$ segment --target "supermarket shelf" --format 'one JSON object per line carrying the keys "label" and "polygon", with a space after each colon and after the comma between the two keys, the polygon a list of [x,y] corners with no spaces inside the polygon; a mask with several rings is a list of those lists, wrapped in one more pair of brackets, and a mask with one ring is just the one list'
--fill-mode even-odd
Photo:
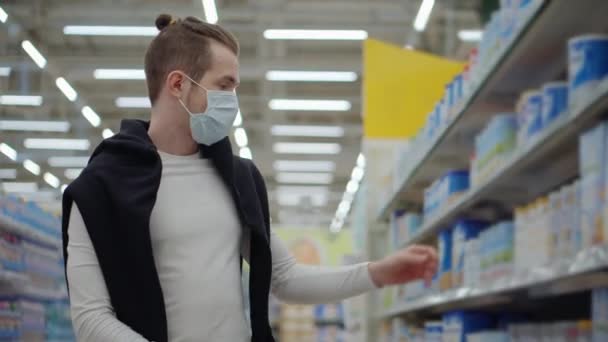
{"label": "supermarket shelf", "polygon": [[29,281],[29,277],[28,276],[21,273],[16,272],[7,270],[1,270],[0,268],[0,283],[5,284],[17,285],[21,285]]}
{"label": "supermarket shelf", "polygon": [[0,318],[20,318],[21,316],[21,312],[9,310],[0,310]]}
{"label": "supermarket shelf", "polygon": [[540,87],[543,83],[560,78],[566,69],[566,46],[568,38],[581,34],[598,31],[603,32],[608,28],[608,23],[597,16],[608,11],[608,3],[589,0],[581,1],[545,1],[534,10],[523,27],[505,47],[482,75],[481,79],[452,121],[443,128],[432,141],[412,157],[411,167],[404,172],[403,180],[397,190],[379,212],[378,220],[383,221],[388,220],[392,211],[398,208],[420,207],[423,191],[431,182],[440,177],[447,168],[468,168],[468,156],[473,149],[475,134],[481,130],[491,118],[490,113],[513,111],[516,100],[520,93],[526,90]]}
{"label": "supermarket shelf", "polygon": [[448,310],[460,309],[489,306],[513,301],[517,293],[523,292],[527,298],[534,297],[544,297],[557,296],[567,293],[582,291],[597,287],[608,285],[608,247],[595,247],[579,253],[572,263],[564,261],[558,262],[548,267],[527,270],[527,273],[517,274],[485,287],[473,288],[460,288],[438,294],[426,296],[416,300],[401,303],[379,315],[379,319],[387,319],[401,315],[427,311],[436,312],[444,312]]}
{"label": "supermarket shelf", "polygon": [[493,175],[480,184],[470,189],[430,219],[425,221],[417,234],[407,241],[406,245],[423,241],[436,234],[440,230],[450,224],[456,219],[462,217],[473,217],[480,212],[485,203],[491,203],[495,206],[499,204],[507,207],[504,211],[511,211],[511,206],[529,201],[570,180],[578,174],[578,136],[586,129],[592,126],[602,119],[608,108],[608,79],[596,88],[595,92],[588,94],[587,98],[574,107],[570,113],[561,117],[524,148],[514,153],[497,168]]}
{"label": "supermarket shelf", "polygon": [[61,240],[48,235],[36,230],[33,228],[26,225],[20,223],[8,217],[0,215],[0,228],[6,231],[17,235],[42,245],[52,248],[60,248],[62,244]]}
{"label": "supermarket shelf", "polygon": [[316,319],[315,321],[315,325],[320,326],[337,326],[344,327],[344,321],[340,319]]}

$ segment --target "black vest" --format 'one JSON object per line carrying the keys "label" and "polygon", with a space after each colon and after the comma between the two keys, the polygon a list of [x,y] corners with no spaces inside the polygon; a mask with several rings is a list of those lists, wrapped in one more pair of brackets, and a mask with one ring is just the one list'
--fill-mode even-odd
{"label": "black vest", "polygon": [[[76,180],[65,190],[63,200],[63,247],[66,264],[69,256],[67,252],[69,215],[73,201],[78,206],[93,244],[117,318],[146,339],[158,342],[168,342],[166,316],[163,295],[153,257],[149,225],[150,216],[155,203],[161,177],[162,165],[159,155],[147,132],[149,124],[143,121],[123,120],[119,134],[102,142],[95,150],[87,166]],[[251,161],[233,156],[229,139],[225,139],[209,147],[200,145],[201,156],[211,160],[231,194],[242,226],[250,228],[250,315],[252,327],[252,342],[274,342],[268,319],[268,299],[271,275],[270,224],[267,194],[262,176]]]}

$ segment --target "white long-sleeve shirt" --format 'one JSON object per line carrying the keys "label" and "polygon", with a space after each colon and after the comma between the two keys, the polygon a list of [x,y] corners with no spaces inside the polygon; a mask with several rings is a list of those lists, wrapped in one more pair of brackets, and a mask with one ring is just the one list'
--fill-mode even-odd
{"label": "white long-sleeve shirt", "polygon": [[[209,341],[245,342],[251,338],[245,313],[240,270],[240,254],[247,260],[249,256],[249,241],[247,230],[241,227],[230,195],[209,160],[201,159],[197,156],[175,156],[160,152],[163,170],[155,205],[151,215],[150,230],[155,261],[165,302],[169,338],[170,342]],[[78,340],[89,342],[142,342],[146,340],[116,318],[93,246],[77,206],[73,205],[68,228],[69,235],[67,273],[70,289],[72,318]],[[308,304],[337,301],[375,289],[366,264],[328,268],[298,264],[278,237],[271,232],[272,269],[271,290],[279,298],[286,301]]]}

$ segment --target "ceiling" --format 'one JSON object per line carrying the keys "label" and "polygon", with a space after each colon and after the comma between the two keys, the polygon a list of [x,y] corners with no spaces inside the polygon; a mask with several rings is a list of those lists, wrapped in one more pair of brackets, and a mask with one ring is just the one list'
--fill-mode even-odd
{"label": "ceiling", "polygon": [[[479,29],[478,1],[437,0],[425,30],[419,33],[412,27],[422,0],[328,0],[306,1],[284,0],[217,0],[219,23],[237,35],[241,45],[241,82],[239,95],[244,127],[254,159],[268,183],[273,221],[285,226],[316,225],[327,226],[332,220],[360,151],[362,131],[361,94],[361,41],[267,40],[264,36],[265,29],[315,29],[366,30],[370,37],[455,58],[464,58],[471,45],[457,39],[458,29]],[[5,24],[0,24],[0,67],[10,68],[9,76],[0,76],[0,95],[42,95],[42,106],[0,105],[0,120],[59,120],[68,122],[70,126],[67,132],[12,131],[0,129],[0,142],[12,147],[18,154],[15,161],[0,152],[0,173],[16,171],[16,177],[5,182],[35,182],[43,192],[27,196],[56,205],[60,192],[46,184],[44,173],[49,172],[58,177],[61,184],[69,183],[65,168],[49,164],[49,158],[60,156],[86,156],[102,139],[102,131],[107,128],[117,132],[121,118],[148,118],[148,108],[119,108],[116,103],[117,97],[146,97],[145,80],[104,80],[93,77],[96,69],[142,69],[145,50],[152,37],[140,36],[122,37],[65,35],[65,25],[104,25],[153,26],[157,14],[166,13],[182,17],[192,15],[206,18],[201,0],[117,0],[98,2],[67,0],[8,0],[0,4],[9,17]],[[331,161],[336,164],[327,185],[293,184],[306,179],[284,179],[279,184],[274,166],[277,160]],[[358,78],[353,82],[291,82],[266,80],[266,73],[271,70],[330,71],[356,72]],[[286,111],[269,109],[269,101],[276,98],[340,100],[350,101],[350,109],[343,111]],[[284,137],[271,134],[272,125],[318,125],[343,127],[345,133],[340,137]],[[274,153],[273,146],[278,142],[338,143],[342,150],[336,155],[295,155]],[[40,150],[24,148],[26,138],[66,138],[89,139],[91,148],[81,151]],[[21,47],[24,40],[30,40],[48,61],[41,70]],[[71,103],[57,87],[55,79],[61,76],[78,92],[78,98]],[[87,104],[102,118],[99,127],[94,127],[80,113]],[[24,160],[31,160],[41,168],[38,176],[24,168]]]}

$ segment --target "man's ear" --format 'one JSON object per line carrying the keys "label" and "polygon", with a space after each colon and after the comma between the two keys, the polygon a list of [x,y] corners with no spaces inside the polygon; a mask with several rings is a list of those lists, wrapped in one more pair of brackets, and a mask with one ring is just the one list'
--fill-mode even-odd
{"label": "man's ear", "polygon": [[186,78],[182,72],[178,71],[172,71],[167,75],[166,84],[165,86],[170,94],[179,98],[183,98],[183,95],[188,91],[190,86],[188,81],[187,83]]}

